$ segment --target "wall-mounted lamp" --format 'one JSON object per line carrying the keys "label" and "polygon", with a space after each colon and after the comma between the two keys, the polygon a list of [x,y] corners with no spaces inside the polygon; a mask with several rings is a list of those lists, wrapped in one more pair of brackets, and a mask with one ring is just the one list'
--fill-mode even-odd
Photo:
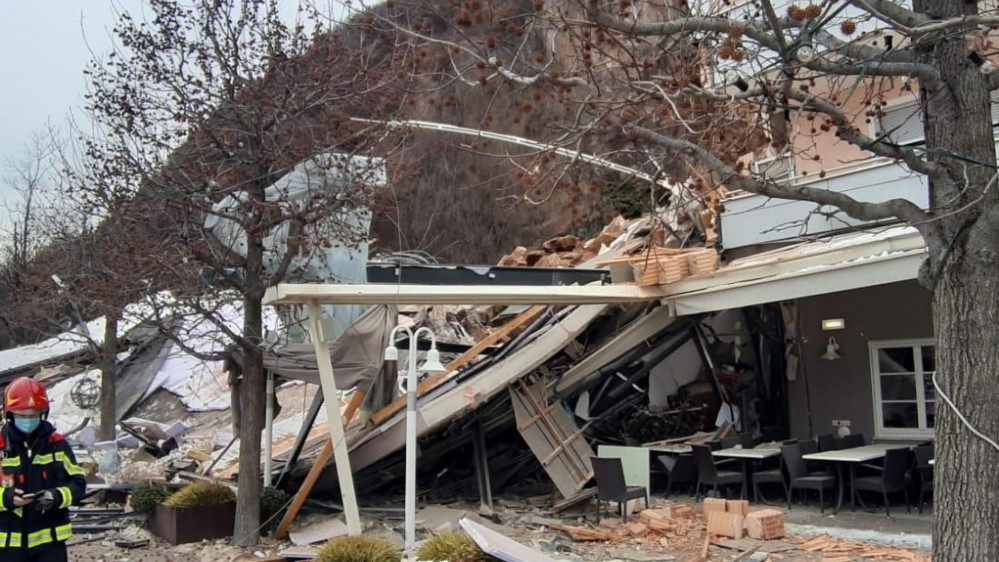
{"label": "wall-mounted lamp", "polygon": [[817,58],[818,52],[813,44],[811,33],[806,31],[800,36],[798,44],[794,51],[794,57],[801,62],[806,64]]}
{"label": "wall-mounted lamp", "polygon": [[836,330],[840,330],[845,328],[845,319],[841,318],[834,318],[830,319],[823,319],[821,322],[823,332],[824,331]]}
{"label": "wall-mounted lamp", "polygon": [[838,343],[834,337],[830,337],[828,341],[825,353],[821,355],[821,358],[828,361],[835,361],[843,358],[838,354],[838,350],[840,347]]}
{"label": "wall-mounted lamp", "polygon": [[743,92],[748,91],[750,87],[749,83],[737,72],[733,70],[729,70],[725,76],[726,85],[733,85]]}
{"label": "wall-mounted lamp", "polygon": [[989,74],[997,68],[991,62],[976,51],[971,51],[968,56],[968,59],[979,69],[982,74]]}

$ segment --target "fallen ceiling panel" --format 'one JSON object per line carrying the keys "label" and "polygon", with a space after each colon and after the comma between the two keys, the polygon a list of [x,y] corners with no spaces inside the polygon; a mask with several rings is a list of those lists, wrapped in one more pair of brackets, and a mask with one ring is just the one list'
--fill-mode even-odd
{"label": "fallen ceiling panel", "polygon": [[548,403],[543,383],[537,383],[529,387],[521,379],[509,387],[518,430],[564,498],[574,497],[589,481],[593,475],[591,460],[593,450],[583,436],[583,428],[577,428],[565,410],[561,400]]}

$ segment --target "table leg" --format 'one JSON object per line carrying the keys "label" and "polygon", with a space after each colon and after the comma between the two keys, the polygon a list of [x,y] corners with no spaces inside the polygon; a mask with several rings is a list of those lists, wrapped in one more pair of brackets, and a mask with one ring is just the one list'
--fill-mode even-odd
{"label": "table leg", "polygon": [[750,484],[749,459],[742,459],[743,477],[743,486],[740,500],[741,499],[745,500],[748,499],[749,488]]}
{"label": "table leg", "polygon": [[834,513],[838,513],[842,506],[845,486],[843,471],[843,463],[836,463],[837,468],[838,484],[838,490],[837,503],[835,508]]}
{"label": "table leg", "polygon": [[856,492],[854,484],[855,484],[855,466],[851,462],[850,469],[850,483],[851,491],[850,489],[851,505],[851,511],[854,512],[856,504]]}

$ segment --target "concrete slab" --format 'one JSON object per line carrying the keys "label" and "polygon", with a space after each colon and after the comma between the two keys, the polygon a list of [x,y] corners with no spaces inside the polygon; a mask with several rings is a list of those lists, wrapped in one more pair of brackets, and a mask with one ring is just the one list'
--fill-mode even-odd
{"label": "concrete slab", "polygon": [[346,525],[342,520],[333,517],[313,522],[289,532],[289,539],[294,545],[303,546],[327,541],[333,538],[348,535],[348,529]]}
{"label": "concrete slab", "polygon": [[484,552],[506,562],[556,562],[554,559],[514,540],[504,536],[484,526],[464,518],[460,522],[461,526]]}

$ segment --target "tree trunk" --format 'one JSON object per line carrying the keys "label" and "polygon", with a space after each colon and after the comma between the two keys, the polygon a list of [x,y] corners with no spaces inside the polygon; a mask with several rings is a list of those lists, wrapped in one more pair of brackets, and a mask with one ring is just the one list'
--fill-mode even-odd
{"label": "tree trunk", "polygon": [[[999,360],[999,280],[997,276],[999,237],[993,224],[999,205],[995,190],[988,191],[995,173],[995,134],[991,122],[989,92],[983,75],[968,59],[969,50],[964,31],[936,35],[915,50],[921,61],[938,69],[941,79],[939,85],[921,85],[928,158],[945,170],[945,175],[930,178],[930,198],[934,219],[918,226],[925,236],[930,252],[922,277],[933,292],[934,326],[937,343],[937,379],[941,388],[975,429],[995,440],[999,435]],[[971,432],[939,392],[935,395],[935,419],[934,562],[999,560],[999,492],[994,476],[999,460],[999,451]],[[949,0],[914,0],[914,9],[935,19],[956,18],[976,14],[978,3]]]}
{"label": "tree trunk", "polygon": [[100,410],[101,419],[99,431],[99,439],[103,441],[113,441],[115,437],[115,427],[117,419],[116,398],[116,393],[115,389],[117,368],[116,359],[118,348],[117,330],[119,313],[115,312],[106,314],[106,321],[103,344],[100,353],[101,387]]}
{"label": "tree trunk", "polygon": [[[252,546],[257,544],[259,536],[259,507],[262,484],[260,468],[261,448],[261,436],[264,425],[265,382],[263,374],[261,353],[258,348],[244,350],[243,378],[239,386],[240,417],[239,432],[240,443],[239,454],[239,485],[237,495],[237,507],[234,537],[234,543],[239,546]],[[261,300],[246,298],[244,302],[244,337],[254,338],[250,341],[261,341],[258,335],[261,330]]]}
{"label": "tree trunk", "polygon": [[[245,272],[245,284],[243,288],[243,326],[241,350],[244,356],[242,380],[239,385],[239,482],[237,497],[237,507],[233,541],[238,546],[252,546],[258,543],[260,532],[260,501],[262,482],[260,466],[261,452],[261,438],[264,426],[266,385],[263,373],[262,353],[259,346],[263,340],[262,312],[264,257],[263,240],[257,236],[248,236]],[[256,194],[263,201],[263,192]]]}
{"label": "tree trunk", "polygon": [[[937,377],[940,387],[975,428],[995,441],[999,435],[999,416],[996,409],[999,402],[999,330],[995,327],[999,314],[999,277],[995,274],[999,265],[993,244],[992,248],[983,248],[978,256],[965,256],[951,266],[941,280],[934,297],[935,328],[937,339]],[[972,433],[938,394],[936,398],[936,423],[934,511],[934,562],[954,562],[976,560],[999,560],[999,488],[995,484],[995,475],[999,462],[999,451]]]}

